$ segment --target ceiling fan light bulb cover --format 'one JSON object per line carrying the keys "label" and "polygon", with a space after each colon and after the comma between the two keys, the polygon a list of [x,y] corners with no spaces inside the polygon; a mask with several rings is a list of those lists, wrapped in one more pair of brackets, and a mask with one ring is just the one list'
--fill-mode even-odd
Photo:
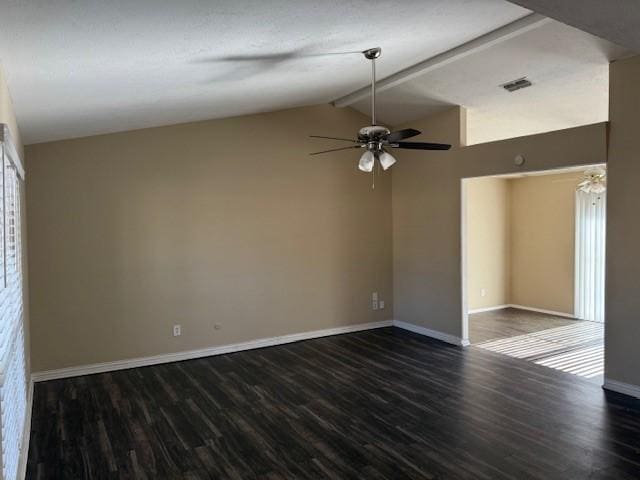
{"label": "ceiling fan light bulb cover", "polygon": [[375,158],[373,153],[368,150],[363,153],[360,159],[358,167],[361,171],[366,172],[372,172],[374,166],[374,162]]}
{"label": "ceiling fan light bulb cover", "polygon": [[382,167],[385,171],[389,168],[396,163],[396,159],[390,154],[386,152],[380,153],[379,160]]}

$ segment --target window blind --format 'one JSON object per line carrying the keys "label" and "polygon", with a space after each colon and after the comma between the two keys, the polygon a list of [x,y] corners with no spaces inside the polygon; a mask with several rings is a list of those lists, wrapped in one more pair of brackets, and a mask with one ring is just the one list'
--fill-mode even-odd
{"label": "window blind", "polygon": [[575,262],[575,316],[579,319],[604,322],[605,280],[606,197],[606,193],[598,194],[580,191],[576,193],[576,215]]}
{"label": "window blind", "polygon": [[6,480],[18,478],[25,433],[25,425],[27,402],[27,377],[24,338],[21,245],[21,210],[20,205],[23,170],[5,126],[0,124],[0,155],[1,159],[0,194],[0,345],[0,426],[2,478]]}

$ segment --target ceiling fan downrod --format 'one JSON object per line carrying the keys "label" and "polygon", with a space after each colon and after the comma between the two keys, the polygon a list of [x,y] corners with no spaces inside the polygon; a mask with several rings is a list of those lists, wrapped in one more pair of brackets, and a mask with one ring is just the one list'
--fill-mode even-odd
{"label": "ceiling fan downrod", "polygon": [[362,52],[366,59],[371,60],[372,70],[371,97],[371,109],[372,121],[371,125],[374,126],[376,125],[376,85],[376,65],[375,60],[380,57],[381,53],[381,47],[376,47],[374,48],[368,49]]}

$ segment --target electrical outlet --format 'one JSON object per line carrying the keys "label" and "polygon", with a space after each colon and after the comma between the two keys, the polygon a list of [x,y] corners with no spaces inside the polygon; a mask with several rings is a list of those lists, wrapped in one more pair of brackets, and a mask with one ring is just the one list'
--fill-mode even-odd
{"label": "electrical outlet", "polygon": [[373,301],[372,302],[372,310],[378,310],[379,306],[378,302],[379,301],[375,300]]}
{"label": "electrical outlet", "polygon": [[381,310],[385,308],[385,302],[382,300],[380,300],[378,304],[379,308],[380,310],[381,308]]}
{"label": "electrical outlet", "polygon": [[480,291],[481,296],[484,297],[486,296],[487,292],[488,291],[484,288],[483,287]]}
{"label": "electrical outlet", "polygon": [[181,335],[181,325],[178,324],[173,326],[173,336],[176,337]]}

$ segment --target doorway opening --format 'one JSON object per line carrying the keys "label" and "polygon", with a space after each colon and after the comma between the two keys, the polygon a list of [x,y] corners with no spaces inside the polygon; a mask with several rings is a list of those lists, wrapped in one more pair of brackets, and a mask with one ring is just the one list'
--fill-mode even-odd
{"label": "doorway opening", "polygon": [[462,179],[462,221],[463,339],[469,341],[472,346],[526,360],[601,383],[604,371],[604,317],[606,205],[606,165],[572,167],[567,169]]}

